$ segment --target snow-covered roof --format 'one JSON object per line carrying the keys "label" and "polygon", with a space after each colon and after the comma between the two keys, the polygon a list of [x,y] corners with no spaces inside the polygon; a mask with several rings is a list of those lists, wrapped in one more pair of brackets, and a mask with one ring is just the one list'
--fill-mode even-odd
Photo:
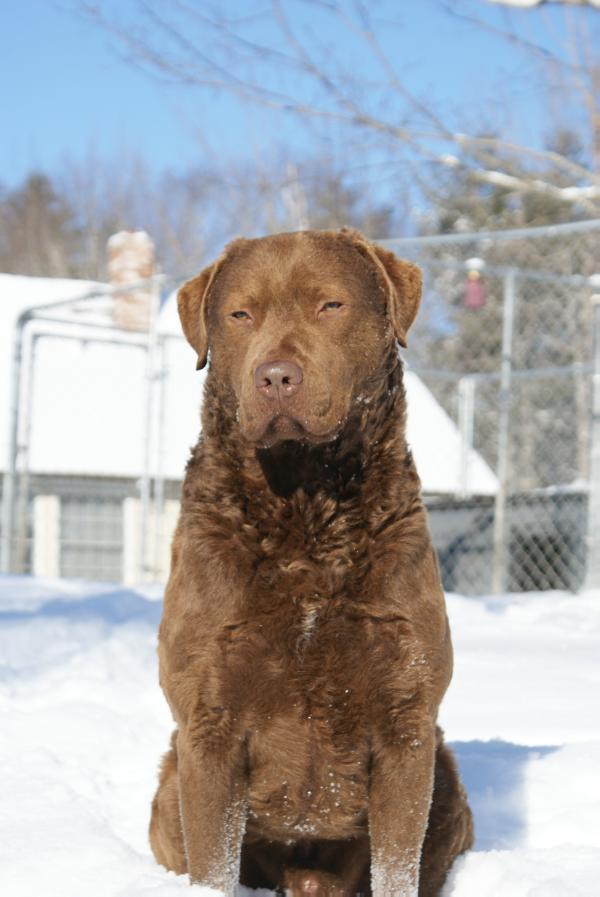
{"label": "snow-covered roof", "polygon": [[412,450],[424,491],[428,493],[450,494],[448,493],[487,495],[496,494],[498,483],[496,475],[477,451],[467,448],[467,483],[462,482],[463,437],[456,425],[421,379],[412,371],[406,370],[404,376],[407,399],[407,440]]}
{"label": "snow-covered roof", "polygon": [[[94,342],[84,325],[64,327],[45,324],[53,333],[38,340],[34,377],[30,467],[32,472],[71,475],[139,476],[142,471],[146,436],[146,353],[137,346]],[[199,430],[199,415],[205,372],[195,372],[196,355],[182,337],[173,292],[159,311],[158,332],[175,338],[165,340],[164,421],[162,446],[152,445],[153,470],[161,453],[163,474],[171,478],[181,478],[191,445],[195,443]],[[426,493],[461,493],[461,436],[456,426],[420,379],[410,370],[405,374],[408,400],[408,437]],[[0,405],[0,469],[6,469],[9,439],[9,400],[11,347],[14,324],[19,314],[30,306],[78,296],[94,287],[90,282],[0,275],[0,377],[4,391]],[[494,494],[497,486],[496,477],[481,457],[472,449],[469,456],[469,492],[476,494]],[[80,336],[77,340],[66,338],[66,332]]]}

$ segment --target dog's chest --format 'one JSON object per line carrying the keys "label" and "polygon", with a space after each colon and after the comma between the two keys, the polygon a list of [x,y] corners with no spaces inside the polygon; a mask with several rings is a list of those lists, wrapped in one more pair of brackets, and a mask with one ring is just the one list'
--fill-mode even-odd
{"label": "dog's chest", "polygon": [[351,605],[346,607],[343,595],[325,596],[314,591],[302,597],[284,594],[278,608],[264,598],[263,607],[244,620],[227,626],[221,636],[223,674],[231,693],[243,695],[244,706],[256,708],[257,713],[274,712],[293,706],[308,719],[312,712],[328,719],[335,712],[349,713],[349,694],[353,695],[353,705],[359,700],[359,690],[355,681],[362,666],[368,663],[373,644],[368,629],[357,616]]}
{"label": "dog's chest", "polygon": [[[311,514],[308,510],[276,519],[257,536],[253,534],[254,572],[251,583],[246,584],[239,609],[240,621],[231,623],[222,636],[224,671],[232,690],[244,694],[248,706],[256,705],[258,716],[268,707],[273,714],[294,705],[304,717],[320,718],[335,731],[338,727],[338,718],[344,718],[344,727],[364,708],[367,679],[376,674],[384,656],[397,651],[397,631],[389,638],[383,627],[374,624],[369,611],[374,592],[382,598],[371,554],[371,543],[366,526],[360,527],[337,514],[330,523],[327,513],[317,514],[311,506]],[[387,655],[384,665],[395,659]]]}

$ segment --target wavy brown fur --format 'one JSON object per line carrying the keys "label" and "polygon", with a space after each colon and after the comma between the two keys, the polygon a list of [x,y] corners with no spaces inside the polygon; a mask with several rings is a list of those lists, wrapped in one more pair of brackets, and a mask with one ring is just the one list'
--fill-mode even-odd
{"label": "wavy brown fur", "polygon": [[451,672],[451,650],[437,568],[429,537],[418,477],[405,438],[406,404],[397,350],[391,339],[377,369],[357,387],[337,438],[320,444],[288,440],[260,449],[245,439],[238,425],[238,397],[222,377],[209,370],[203,409],[203,435],[189,460],[160,637],[161,681],[179,727],[163,765],[151,823],[151,843],[158,862],[230,894],[237,879],[252,887],[285,887],[290,895],[414,897],[420,862],[419,897],[437,896],[455,856],[472,844],[472,819],[453,759],[434,720]]}

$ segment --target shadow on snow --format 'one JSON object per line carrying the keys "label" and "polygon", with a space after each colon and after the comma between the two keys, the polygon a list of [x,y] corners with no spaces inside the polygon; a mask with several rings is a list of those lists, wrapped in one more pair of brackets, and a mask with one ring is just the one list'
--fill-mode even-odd
{"label": "shadow on snow", "polygon": [[116,588],[74,600],[72,597],[54,597],[36,602],[35,608],[23,608],[0,611],[0,625],[4,622],[24,621],[42,618],[60,617],[77,622],[97,620],[112,625],[134,622],[142,622],[157,627],[162,613],[162,601],[151,600],[134,591],[121,588]]}
{"label": "shadow on snow", "polygon": [[560,749],[555,746],[526,746],[500,740],[482,741],[454,742],[450,744],[455,753],[475,820],[476,850],[509,849],[523,844],[527,828],[527,812],[525,786],[527,765],[530,761]]}

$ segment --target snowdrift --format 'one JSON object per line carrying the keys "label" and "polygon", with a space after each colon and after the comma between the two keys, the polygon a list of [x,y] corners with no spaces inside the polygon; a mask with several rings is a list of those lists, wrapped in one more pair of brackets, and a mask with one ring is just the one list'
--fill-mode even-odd
{"label": "snowdrift", "polygon": [[[155,644],[162,603],[159,590],[131,590],[83,583],[0,576],[0,761],[3,772],[3,798],[0,804],[0,892],[8,897],[180,897],[212,893],[158,867],[150,854],[146,833],[158,764],[173,724],[158,685]],[[600,878],[600,667],[600,593],[575,596],[558,593],[539,593],[490,599],[448,598],[456,654],[455,677],[443,707],[441,722],[457,754],[474,811],[477,833],[476,850],[457,862],[443,897],[596,897]]]}

